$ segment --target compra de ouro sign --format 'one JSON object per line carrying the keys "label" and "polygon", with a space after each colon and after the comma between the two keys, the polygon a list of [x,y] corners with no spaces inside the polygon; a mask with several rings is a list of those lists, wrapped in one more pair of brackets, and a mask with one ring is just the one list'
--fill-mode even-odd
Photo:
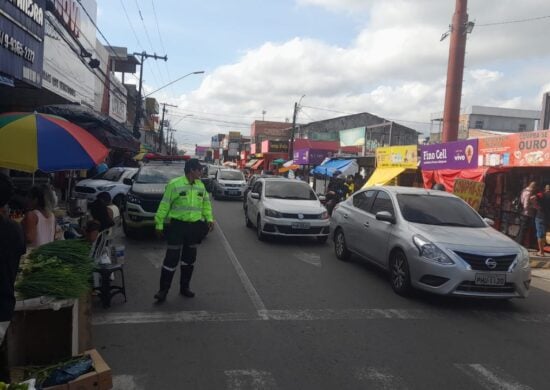
{"label": "compra de ouro sign", "polygon": [[43,65],[44,17],[46,5],[46,0],[5,0],[0,10],[0,72],[19,80],[23,80],[39,88],[43,82],[41,77]]}

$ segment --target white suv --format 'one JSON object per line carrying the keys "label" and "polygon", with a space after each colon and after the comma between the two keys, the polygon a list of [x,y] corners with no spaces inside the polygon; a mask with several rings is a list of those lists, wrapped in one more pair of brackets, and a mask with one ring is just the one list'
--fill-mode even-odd
{"label": "white suv", "polygon": [[138,168],[122,167],[114,167],[101,174],[95,176],[78,182],[73,190],[73,197],[81,199],[87,199],[89,203],[95,201],[99,193],[104,192],[109,193],[114,204],[115,204],[120,208],[123,203],[130,186],[122,182],[126,178],[131,178],[138,170]]}

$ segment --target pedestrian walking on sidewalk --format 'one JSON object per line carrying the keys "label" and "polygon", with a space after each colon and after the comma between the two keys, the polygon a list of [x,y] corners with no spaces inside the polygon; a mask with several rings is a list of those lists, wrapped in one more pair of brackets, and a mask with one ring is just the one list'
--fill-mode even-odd
{"label": "pedestrian walking on sidewalk", "polygon": [[167,247],[160,278],[160,288],[154,297],[158,303],[165,301],[179,262],[180,264],[180,294],[191,299],[195,294],[190,289],[190,282],[194,269],[197,252],[197,246],[213,227],[213,221],[212,208],[208,193],[201,180],[202,167],[198,159],[191,159],[186,162],[184,169],[185,175],[172,180],[168,184],[156,214],[155,219],[157,235],[162,236],[166,219],[170,219],[170,224],[165,233],[167,241]]}

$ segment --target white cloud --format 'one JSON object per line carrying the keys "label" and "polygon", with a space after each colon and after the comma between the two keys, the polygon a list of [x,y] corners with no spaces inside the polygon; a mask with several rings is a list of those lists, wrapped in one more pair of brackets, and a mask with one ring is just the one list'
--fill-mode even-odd
{"label": "white cloud", "polygon": [[[393,119],[424,122],[425,124],[403,123],[418,129],[429,129],[430,114],[443,111],[449,40],[439,42],[440,35],[447,30],[454,10],[454,2],[435,0],[391,0],[386,1],[358,0],[296,0],[300,6],[317,6],[345,12],[366,11],[368,15],[357,36],[348,46],[334,46],[318,40],[298,37],[285,42],[269,42],[249,50],[235,63],[219,67],[205,77],[200,87],[191,94],[176,99],[180,108],[207,112],[202,117],[215,113],[218,119],[239,123],[243,132],[248,133],[245,124],[261,118],[262,110],[267,110],[267,120],[283,120],[292,116],[293,103],[305,94],[303,104],[307,106],[324,107],[343,112],[367,112]],[[532,109],[540,109],[540,91],[550,89],[547,65],[550,55],[547,51],[546,32],[549,27],[548,21],[509,24],[497,26],[480,26],[485,23],[521,19],[550,13],[550,3],[536,0],[523,0],[520,8],[514,0],[489,0],[470,3],[469,16],[479,24],[468,38],[462,106],[485,105]],[[231,125],[213,121],[209,126],[201,125],[197,117],[195,132],[206,143],[211,134],[228,131]],[[342,115],[304,108],[300,114],[300,121],[304,122]]]}

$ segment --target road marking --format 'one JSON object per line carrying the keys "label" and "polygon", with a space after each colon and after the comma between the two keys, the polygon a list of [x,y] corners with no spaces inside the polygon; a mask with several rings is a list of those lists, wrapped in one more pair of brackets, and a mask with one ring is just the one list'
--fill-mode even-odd
{"label": "road marking", "polygon": [[472,378],[484,388],[488,390],[534,390],[530,387],[522,384],[515,381],[515,379],[501,369],[495,366],[486,366],[479,364],[454,364],[454,366]]}
{"label": "road marking", "polygon": [[408,388],[406,385],[404,380],[399,377],[395,376],[391,374],[390,370],[386,368],[376,367],[368,367],[364,368],[358,369],[355,375],[358,380],[371,382],[369,383],[375,387],[369,387],[369,389],[386,390],[407,390]]}
{"label": "road marking", "polygon": [[550,314],[535,313],[531,314],[520,314],[505,312],[493,312],[475,311],[463,312],[407,309],[319,309],[313,310],[306,309],[302,310],[266,310],[256,313],[220,313],[204,311],[156,312],[137,312],[109,313],[93,316],[92,325],[140,324],[147,323],[198,322],[229,322],[267,320],[278,321],[309,321],[332,320],[433,320],[458,318],[465,319],[481,319],[497,321],[514,321],[528,323],[550,323]]}
{"label": "road marking", "polygon": [[153,253],[146,251],[148,252],[143,251],[141,255],[147,259],[156,269],[160,269],[163,263],[164,257],[165,256],[161,253],[163,252],[157,253]]}
{"label": "road marking", "polygon": [[138,386],[135,381],[134,376],[128,375],[115,375],[112,377],[113,381],[113,390],[142,390],[142,387]]}
{"label": "road marking", "polygon": [[224,247],[244,287],[256,310],[261,319],[267,319],[265,315],[266,308],[260,296],[257,291],[254,287],[243,268],[239,262],[232,248],[219,225],[216,224],[216,230],[220,236]]}
{"label": "road marking", "polygon": [[320,257],[320,255],[315,253],[311,253],[300,251],[296,252],[292,255],[303,262],[319,267],[323,266],[322,265]]}
{"label": "road marking", "polygon": [[250,370],[229,370],[225,371],[227,387],[230,390],[275,390],[279,388],[270,372],[248,369]]}
{"label": "road marking", "polygon": [[101,325],[136,324],[163,323],[209,322],[225,322],[248,321],[259,320],[258,316],[254,313],[214,313],[203,311],[183,311],[179,312],[141,312],[119,313],[113,313],[102,315],[94,315],[92,319],[92,324],[96,326]]}

